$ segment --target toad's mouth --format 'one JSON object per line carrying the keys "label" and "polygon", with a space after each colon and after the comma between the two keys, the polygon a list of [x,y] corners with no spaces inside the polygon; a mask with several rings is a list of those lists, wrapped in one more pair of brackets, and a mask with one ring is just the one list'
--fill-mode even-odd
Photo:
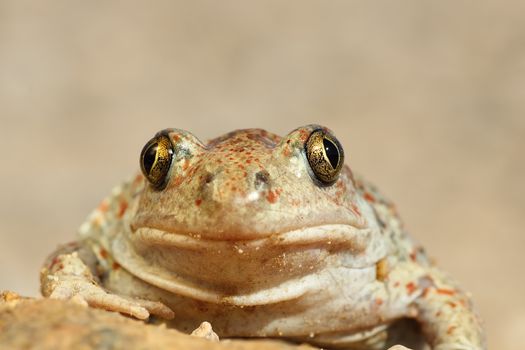
{"label": "toad's mouth", "polygon": [[370,231],[350,225],[344,224],[331,224],[329,225],[321,225],[292,230],[280,233],[269,234],[260,238],[237,240],[221,240],[202,238],[200,234],[196,233],[183,234],[165,230],[149,226],[134,228],[131,238],[133,242],[140,244],[177,247],[187,249],[230,248],[233,246],[243,247],[247,249],[258,249],[268,246],[281,245],[285,246],[296,245],[305,245],[319,243],[346,245],[356,252],[364,250],[370,238],[369,235]]}
{"label": "toad's mouth", "polygon": [[197,234],[192,235],[169,232],[149,227],[140,227],[131,232],[121,234],[114,240],[112,248],[116,261],[135,276],[161,289],[175,294],[202,301],[242,306],[250,306],[275,303],[298,298],[307,293],[325,288],[332,282],[333,274],[344,274],[354,270],[369,271],[384,254],[377,231],[368,228],[361,229],[348,225],[337,224],[316,226],[270,235],[265,238],[242,241],[219,241],[200,238]]}

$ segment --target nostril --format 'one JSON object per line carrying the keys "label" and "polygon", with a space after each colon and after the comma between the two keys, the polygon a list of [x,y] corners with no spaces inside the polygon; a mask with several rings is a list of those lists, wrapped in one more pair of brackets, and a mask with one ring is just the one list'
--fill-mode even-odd
{"label": "nostril", "polygon": [[209,172],[205,175],[204,180],[206,184],[208,184],[214,180],[215,176],[216,175]]}
{"label": "nostril", "polygon": [[261,189],[270,185],[270,181],[269,174],[267,171],[260,171],[255,174],[255,176],[254,185],[257,190]]}

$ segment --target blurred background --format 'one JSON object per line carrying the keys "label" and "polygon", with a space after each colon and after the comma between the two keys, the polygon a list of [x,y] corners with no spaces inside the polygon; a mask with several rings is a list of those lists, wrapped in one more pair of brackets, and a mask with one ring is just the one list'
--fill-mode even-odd
{"label": "blurred background", "polygon": [[473,296],[479,311],[486,321],[490,349],[522,349],[525,345],[525,280],[523,272],[525,181],[525,2],[519,1],[275,1],[56,1],[0,0],[0,288],[38,296],[38,271],[43,260],[59,243],[73,240],[77,227],[113,186],[137,170],[140,149],[155,132],[166,127],[184,128],[205,140],[237,128],[260,127],[283,135],[306,123],[318,122],[333,129],[345,148],[351,168],[369,178],[397,203],[408,227],[442,267],[451,272]]}

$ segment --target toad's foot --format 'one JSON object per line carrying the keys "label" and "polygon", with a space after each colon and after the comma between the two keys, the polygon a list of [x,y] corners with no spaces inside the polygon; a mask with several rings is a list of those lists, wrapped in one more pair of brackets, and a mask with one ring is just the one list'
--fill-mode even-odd
{"label": "toad's foot", "polygon": [[219,339],[218,335],[214,332],[210,323],[208,322],[202,322],[200,326],[191,333],[192,336],[200,337],[211,341],[219,341]]}
{"label": "toad's foot", "polygon": [[93,307],[122,313],[143,320],[148,318],[152,314],[165,319],[172,319],[174,316],[173,311],[163,304],[159,302],[133,298],[109,293],[97,284],[96,280],[91,271],[79,257],[77,251],[66,254],[61,254],[53,258],[51,264],[41,270],[42,291],[43,295],[55,299],[73,299],[78,302],[84,302]]}

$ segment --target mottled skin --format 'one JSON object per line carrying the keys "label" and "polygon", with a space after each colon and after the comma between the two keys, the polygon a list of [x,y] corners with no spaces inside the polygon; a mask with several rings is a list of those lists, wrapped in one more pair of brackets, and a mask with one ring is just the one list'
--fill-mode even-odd
{"label": "mottled skin", "polygon": [[113,190],[81,227],[79,240],[60,249],[51,256],[42,270],[41,278],[43,295],[55,298],[76,298],[92,306],[117,311],[143,319],[152,314],[165,319],[174,327],[190,332],[203,321],[209,321],[220,337],[284,337],[329,347],[342,347],[352,349],[383,349],[391,345],[403,327],[391,326],[403,318],[416,319],[431,349],[485,349],[480,321],[472,309],[470,298],[445,274],[430,264],[423,250],[405,232],[394,206],[345,165],[334,184],[324,185],[318,182],[305,156],[305,143],[313,131],[322,127],[310,124],[282,137],[257,129],[235,131],[204,144],[187,131],[171,129],[168,135],[175,149],[166,188],[154,189],[141,174]]}

